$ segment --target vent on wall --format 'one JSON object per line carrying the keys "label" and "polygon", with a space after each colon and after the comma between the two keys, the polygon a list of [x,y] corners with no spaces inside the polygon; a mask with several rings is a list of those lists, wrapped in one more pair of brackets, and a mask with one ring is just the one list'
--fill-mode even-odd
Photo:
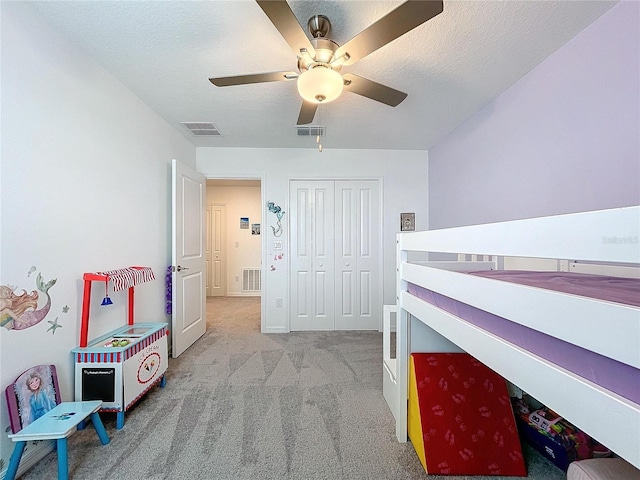
{"label": "vent on wall", "polygon": [[297,126],[297,132],[298,136],[324,136],[326,128],[325,126]]}
{"label": "vent on wall", "polygon": [[213,123],[205,122],[181,122],[193,135],[198,136],[221,136],[221,133]]}
{"label": "vent on wall", "polygon": [[261,270],[258,268],[246,268],[242,270],[242,292],[261,292]]}

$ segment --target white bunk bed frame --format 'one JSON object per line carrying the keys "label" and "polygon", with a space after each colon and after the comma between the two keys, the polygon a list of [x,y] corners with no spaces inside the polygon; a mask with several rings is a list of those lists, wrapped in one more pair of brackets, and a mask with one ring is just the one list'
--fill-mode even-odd
{"label": "white bunk bed frame", "polygon": [[[396,309],[392,306],[385,308],[384,335],[384,394],[396,419],[396,434],[399,441],[407,442],[407,403],[409,354],[414,351],[450,352],[463,350],[475,357],[518,387],[554,410],[640,469],[640,405],[597,385],[422,300],[407,292],[407,283],[415,284],[640,369],[640,308],[473,276],[458,272],[496,268],[498,259],[513,257],[556,259],[560,269],[579,271],[583,264],[589,272],[594,262],[630,264],[635,276],[640,265],[640,206],[622,208],[447,229],[399,234],[397,240],[397,297],[396,360],[389,358],[389,314]],[[493,262],[408,262],[409,252],[431,252],[491,256]]]}

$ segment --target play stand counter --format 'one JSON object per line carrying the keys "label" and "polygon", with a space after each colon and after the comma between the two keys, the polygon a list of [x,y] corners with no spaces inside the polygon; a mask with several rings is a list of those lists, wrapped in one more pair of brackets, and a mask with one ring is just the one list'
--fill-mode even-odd
{"label": "play stand counter", "polygon": [[72,350],[75,366],[75,401],[103,400],[101,411],[117,412],[117,429],[124,427],[124,413],[151,388],[159,383],[164,387],[165,383],[164,375],[168,366],[168,329],[166,323],[136,323],[132,325],[125,325],[91,341],[86,347],[77,347]]}

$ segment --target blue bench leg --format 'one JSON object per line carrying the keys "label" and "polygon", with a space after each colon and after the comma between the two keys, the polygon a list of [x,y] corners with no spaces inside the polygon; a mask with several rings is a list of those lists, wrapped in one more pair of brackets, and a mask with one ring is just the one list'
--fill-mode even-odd
{"label": "blue bench leg", "polygon": [[160,387],[163,388],[166,386],[166,381],[167,383],[166,376],[167,375],[163,375],[160,382]]}
{"label": "blue bench leg", "polygon": [[58,480],[68,480],[68,461],[67,442],[67,438],[61,438],[56,440],[58,461]]}
{"label": "blue bench leg", "polygon": [[110,441],[109,437],[98,413],[99,412],[95,412],[91,414],[91,419],[95,429],[102,444],[105,445],[109,443]]}
{"label": "blue bench leg", "polygon": [[87,424],[86,419],[85,419],[77,425],[77,429],[78,431],[83,430],[85,429]]}
{"label": "blue bench leg", "polygon": [[119,411],[118,413],[117,411],[116,425],[116,429],[121,429],[124,427],[125,419],[125,412],[123,411]]}
{"label": "blue bench leg", "polygon": [[9,465],[5,475],[5,480],[14,480],[15,478],[20,461],[26,445],[26,441],[19,441],[15,444],[13,452],[11,456]]}

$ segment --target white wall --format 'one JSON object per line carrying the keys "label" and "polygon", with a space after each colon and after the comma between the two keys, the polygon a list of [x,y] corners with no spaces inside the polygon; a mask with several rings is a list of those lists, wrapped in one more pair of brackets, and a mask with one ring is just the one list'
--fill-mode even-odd
{"label": "white wall", "polygon": [[435,228],[640,204],[640,21],[640,4],[636,1],[621,1],[445,139],[429,151],[430,227]]}
{"label": "white wall", "polygon": [[[242,186],[207,186],[207,204],[225,204],[226,222],[226,262],[227,296],[257,295],[253,293],[248,294],[242,292],[242,268],[260,268],[262,261],[261,254],[262,244],[261,240],[264,233],[261,228],[261,235],[252,235],[251,224],[262,224],[262,204],[260,187]],[[240,229],[240,217],[249,217],[249,229]]]}
{"label": "white wall", "polygon": [[[38,272],[46,281],[57,279],[50,292],[52,304],[49,314],[39,323],[25,330],[0,329],[0,384],[3,388],[30,366],[50,362],[57,365],[63,400],[73,400],[73,367],[70,350],[78,345],[83,273],[139,265],[152,266],[157,279],[136,289],[137,320],[167,322],[164,310],[164,271],[170,263],[169,241],[170,221],[170,162],[173,157],[195,168],[195,148],[90,58],[69,44],[31,12],[28,2],[1,2],[2,67],[1,72],[1,217],[0,284],[33,291]],[[99,307],[105,287],[94,289],[89,337],[94,338],[126,323],[125,294],[112,294],[114,306]],[[6,467],[13,444],[2,434],[0,441],[0,457]],[[5,400],[3,394],[0,409],[0,431],[4,432],[8,425]],[[62,328],[49,330],[55,320]],[[39,308],[46,300],[41,293]]]}
{"label": "white wall", "polygon": [[[298,179],[366,178],[381,179],[383,215],[383,277],[383,303],[395,305],[395,236],[400,230],[400,212],[416,212],[416,229],[426,229],[428,225],[427,178],[427,151],[363,150],[333,150],[328,147],[321,154],[315,148],[297,149],[197,148],[197,170],[209,178],[261,178],[265,201],[273,201],[287,212],[283,218],[284,232],[282,236],[286,266],[272,271],[266,267],[263,274],[263,329],[268,332],[288,331],[288,318],[288,227],[289,217],[288,192],[289,180]],[[265,264],[274,257],[273,238],[269,225],[275,225],[276,217],[263,206],[263,248]],[[277,296],[285,299],[283,308],[274,307]]]}

